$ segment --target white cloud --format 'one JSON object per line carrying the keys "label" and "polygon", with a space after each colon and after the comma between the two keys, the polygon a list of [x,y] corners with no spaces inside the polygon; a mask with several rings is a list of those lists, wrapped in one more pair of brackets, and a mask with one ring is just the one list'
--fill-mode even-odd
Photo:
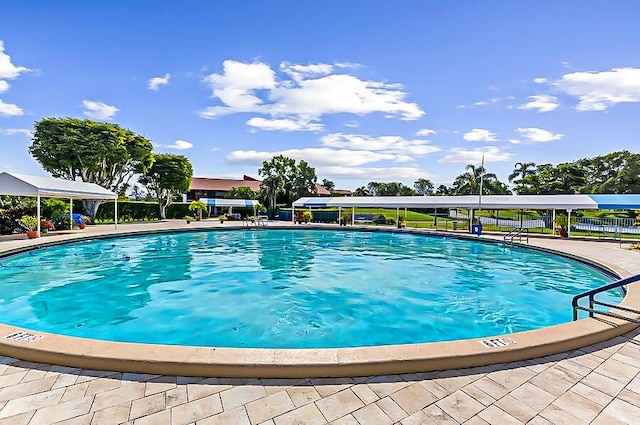
{"label": "white cloud", "polygon": [[526,103],[517,107],[517,109],[524,110],[537,110],[538,113],[545,112],[549,112],[555,110],[559,105],[558,100],[556,97],[548,95],[534,95],[528,97],[529,101]]}
{"label": "white cloud", "polygon": [[298,160],[304,160],[308,162],[313,166],[341,166],[346,167],[357,166],[369,163],[388,160],[397,160],[398,156],[393,154],[376,152],[342,149],[325,148],[318,148],[289,149],[280,151],[270,151],[240,150],[233,151],[226,156],[227,160],[231,163],[238,164],[257,165],[278,155],[283,155]]}
{"label": "white cloud", "polygon": [[322,174],[332,177],[339,177],[347,179],[352,178],[365,178],[369,179],[374,178],[382,180],[393,180],[393,181],[409,179],[414,179],[422,177],[430,177],[430,174],[426,171],[417,167],[350,167],[330,166],[321,168]]}
{"label": "white cloud", "polygon": [[148,82],[148,88],[151,90],[158,90],[160,86],[167,85],[169,82],[171,74],[167,73],[162,77],[155,77],[151,78]]}
{"label": "white cloud", "polygon": [[423,155],[440,151],[441,149],[435,146],[432,146],[428,140],[416,139],[411,140],[398,136],[380,136],[376,137],[365,135],[358,135],[338,133],[325,135],[321,138],[322,144],[334,148],[342,148],[361,151],[377,151],[386,153],[399,155],[398,160],[406,161],[411,160],[411,157],[406,157],[407,154],[416,155]]}
{"label": "white cloud", "polygon": [[463,135],[464,140],[472,142],[493,142],[498,141],[495,134],[489,130],[484,129],[475,128],[468,132]]}
{"label": "white cloud", "polygon": [[517,139],[509,139],[509,143],[514,144],[520,144],[523,142]]}
{"label": "white cloud", "polygon": [[493,146],[486,146],[481,148],[469,149],[455,147],[444,157],[437,162],[443,163],[481,163],[483,155],[485,162],[502,162],[511,160],[513,154],[507,152],[501,151],[499,147]]}
{"label": "white cloud", "polygon": [[213,91],[213,97],[219,99],[226,106],[219,106],[209,107],[200,112],[200,117],[211,118],[241,112],[267,112],[262,100],[254,94],[256,90],[266,90],[273,89],[276,85],[275,72],[267,65],[261,62],[249,63],[244,63],[232,60],[225,60],[223,64],[224,74],[211,74],[203,80],[210,85]]}
{"label": "white cloud", "polygon": [[5,53],[4,42],[0,39],[0,80],[11,79],[15,79],[22,73],[30,71],[28,68],[20,66],[15,66],[11,61],[11,57]]}
{"label": "white cloud", "polygon": [[259,128],[265,130],[298,131],[319,131],[323,130],[324,126],[323,124],[300,119],[299,120],[295,120],[287,118],[281,119],[268,119],[260,117],[253,117],[247,121],[247,124],[252,127]]}
{"label": "white cloud", "polygon": [[331,74],[334,68],[332,64],[324,64],[322,63],[305,65],[297,64],[292,64],[285,61],[280,64],[280,69],[285,73],[291,76],[296,81],[300,81],[306,78],[314,77]]}
{"label": "white cloud", "polygon": [[7,135],[11,135],[22,134],[30,138],[34,137],[33,136],[33,131],[26,129],[6,129],[5,132]]}
{"label": "white cloud", "polygon": [[4,103],[0,98],[0,116],[20,116],[24,114],[23,109],[14,104],[12,104]]}
{"label": "white cloud", "polygon": [[[399,117],[403,120],[416,120],[425,114],[416,103],[405,102],[406,93],[402,89],[402,85],[376,81],[361,80],[353,75],[332,73],[338,65],[317,64],[311,65],[297,65],[283,62],[282,70],[288,78],[276,79],[276,73],[269,65],[260,62],[246,63],[226,59],[223,64],[224,73],[220,74],[212,74],[204,79],[212,88],[214,97],[221,101],[222,105],[208,107],[199,113],[201,117],[212,118],[224,115],[246,112],[260,113],[279,118],[318,120],[324,115],[342,113],[361,115],[378,112]],[[342,63],[340,69],[352,67]]]}
{"label": "white cloud", "polygon": [[492,98],[489,100],[483,101],[479,101],[474,103],[473,106],[483,106],[497,103],[500,99],[498,98]]}
{"label": "white cloud", "polygon": [[575,96],[580,100],[575,109],[582,111],[602,111],[618,103],[631,102],[640,102],[640,68],[625,67],[627,68],[614,68],[609,71],[594,72],[576,72],[563,75],[561,79],[553,83],[564,93]]}
{"label": "white cloud", "polygon": [[344,124],[347,127],[351,128],[355,128],[359,127],[359,122],[355,120],[352,120]]}
{"label": "white cloud", "polygon": [[531,127],[529,128],[518,128],[517,130],[521,137],[529,141],[539,143],[543,143],[552,141],[559,140],[564,137],[564,134],[554,133],[544,129]]}
{"label": "white cloud", "polygon": [[[14,79],[20,76],[22,73],[30,71],[28,68],[21,66],[17,66],[12,63],[11,58],[5,51],[4,42],[0,39],[0,93],[3,93],[9,90],[10,84],[5,80],[10,79]],[[4,103],[0,98],[0,116],[19,116],[24,114],[23,109],[14,104]]]}
{"label": "white cloud", "polygon": [[547,80],[548,79],[539,77],[534,79],[533,82],[537,84],[543,84],[547,82]]}
{"label": "white cloud", "polygon": [[191,143],[187,141],[181,140],[176,140],[173,144],[167,145],[166,148],[174,149],[179,150],[184,150],[191,149],[194,145]]}
{"label": "white cloud", "polygon": [[419,129],[416,133],[417,136],[422,137],[427,137],[431,135],[436,134],[436,131],[431,129],[426,129],[426,128],[424,129]]}
{"label": "white cloud", "polygon": [[112,118],[119,109],[114,106],[108,105],[102,102],[84,100],[83,103],[85,110],[83,111],[84,115],[94,119],[103,120],[108,120]]}

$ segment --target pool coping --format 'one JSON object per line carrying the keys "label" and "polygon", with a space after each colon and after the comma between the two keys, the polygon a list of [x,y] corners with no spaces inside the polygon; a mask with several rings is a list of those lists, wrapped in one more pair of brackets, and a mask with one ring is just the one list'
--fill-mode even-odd
{"label": "pool coping", "polygon": [[[575,349],[607,340],[631,331],[639,325],[618,319],[597,317],[584,319],[540,329],[490,337],[454,341],[350,348],[292,349],[238,348],[182,346],[114,342],[73,337],[36,331],[0,324],[0,355],[31,361],[91,369],[154,374],[192,376],[272,378],[368,376],[456,369],[525,360]],[[147,229],[136,231],[81,235],[69,235],[49,241],[36,241],[17,248],[0,250],[0,257],[41,247],[94,239],[187,231],[211,231],[244,229],[240,225],[210,228]],[[346,229],[354,231],[406,233],[476,240],[488,243],[500,243],[494,239],[424,230],[357,227]],[[516,243],[512,245],[547,252],[578,260],[620,277],[627,277],[629,273],[591,259],[551,249]],[[640,282],[627,286],[627,293],[619,305],[628,306],[640,305]],[[271,229],[307,229],[346,230],[344,227],[312,226],[296,227],[275,225]],[[28,338],[9,340],[6,336],[17,332],[42,336],[30,342]],[[493,341],[486,345],[482,341]]]}

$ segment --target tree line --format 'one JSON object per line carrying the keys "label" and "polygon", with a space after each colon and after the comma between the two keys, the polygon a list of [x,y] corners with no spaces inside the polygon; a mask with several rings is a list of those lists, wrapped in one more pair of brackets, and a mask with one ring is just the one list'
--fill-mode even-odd
{"label": "tree line", "polygon": [[[147,199],[152,198],[159,201],[160,217],[165,219],[167,206],[179,195],[188,191],[193,173],[192,165],[185,156],[164,153],[152,154],[153,146],[150,140],[116,124],[69,118],[44,118],[35,124],[34,136],[29,151],[45,170],[55,177],[95,183],[123,196],[131,188],[130,181],[137,174],[139,183],[145,186],[148,191]],[[511,187],[485,168],[471,164],[448,185],[435,186],[431,180],[424,178],[417,179],[411,187],[399,182],[371,182],[354,190],[356,196],[469,195],[486,194],[561,194],[584,193],[640,193],[640,155],[627,150],[555,165],[517,162],[508,178]],[[246,187],[235,188],[227,193],[227,197],[262,200],[272,210],[279,204],[290,204],[298,198],[316,194],[317,177],[315,168],[303,160],[299,161],[280,155],[263,162],[257,173],[262,177],[261,190],[257,193]],[[83,205],[88,215],[93,219],[101,201],[97,200],[84,200]],[[336,187],[332,181],[324,178],[321,185],[331,192]],[[135,185],[131,193],[134,198],[141,198],[144,193]]]}

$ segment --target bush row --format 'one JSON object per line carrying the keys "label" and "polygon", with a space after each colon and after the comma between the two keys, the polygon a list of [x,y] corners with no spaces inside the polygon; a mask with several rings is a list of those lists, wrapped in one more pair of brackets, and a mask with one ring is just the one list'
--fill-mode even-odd
{"label": "bush row", "polygon": [[[159,219],[159,206],[157,202],[135,201],[118,201],[118,221],[146,221]],[[175,219],[182,218],[188,215],[194,215],[189,209],[189,203],[176,202],[169,205],[166,212],[167,219]],[[96,217],[96,221],[108,221],[113,220],[114,214],[114,202],[110,201],[100,205]],[[207,217],[207,211],[203,211],[203,216]]]}

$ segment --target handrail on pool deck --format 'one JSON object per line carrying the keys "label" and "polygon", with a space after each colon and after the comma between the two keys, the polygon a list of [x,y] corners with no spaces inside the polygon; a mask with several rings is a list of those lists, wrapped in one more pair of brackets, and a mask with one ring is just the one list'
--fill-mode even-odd
{"label": "handrail on pool deck", "polygon": [[[589,317],[592,317],[596,314],[612,317],[640,324],[640,320],[611,312],[596,310],[594,306],[599,305],[640,315],[640,310],[607,303],[595,300],[595,295],[616,288],[621,288],[626,295],[626,290],[623,286],[640,281],[640,273],[626,278],[621,279],[606,285],[574,296],[572,300],[573,316],[574,321],[578,320],[578,310],[581,310],[589,312]],[[588,296],[589,302],[589,307],[583,307],[578,304],[579,300]]]}

